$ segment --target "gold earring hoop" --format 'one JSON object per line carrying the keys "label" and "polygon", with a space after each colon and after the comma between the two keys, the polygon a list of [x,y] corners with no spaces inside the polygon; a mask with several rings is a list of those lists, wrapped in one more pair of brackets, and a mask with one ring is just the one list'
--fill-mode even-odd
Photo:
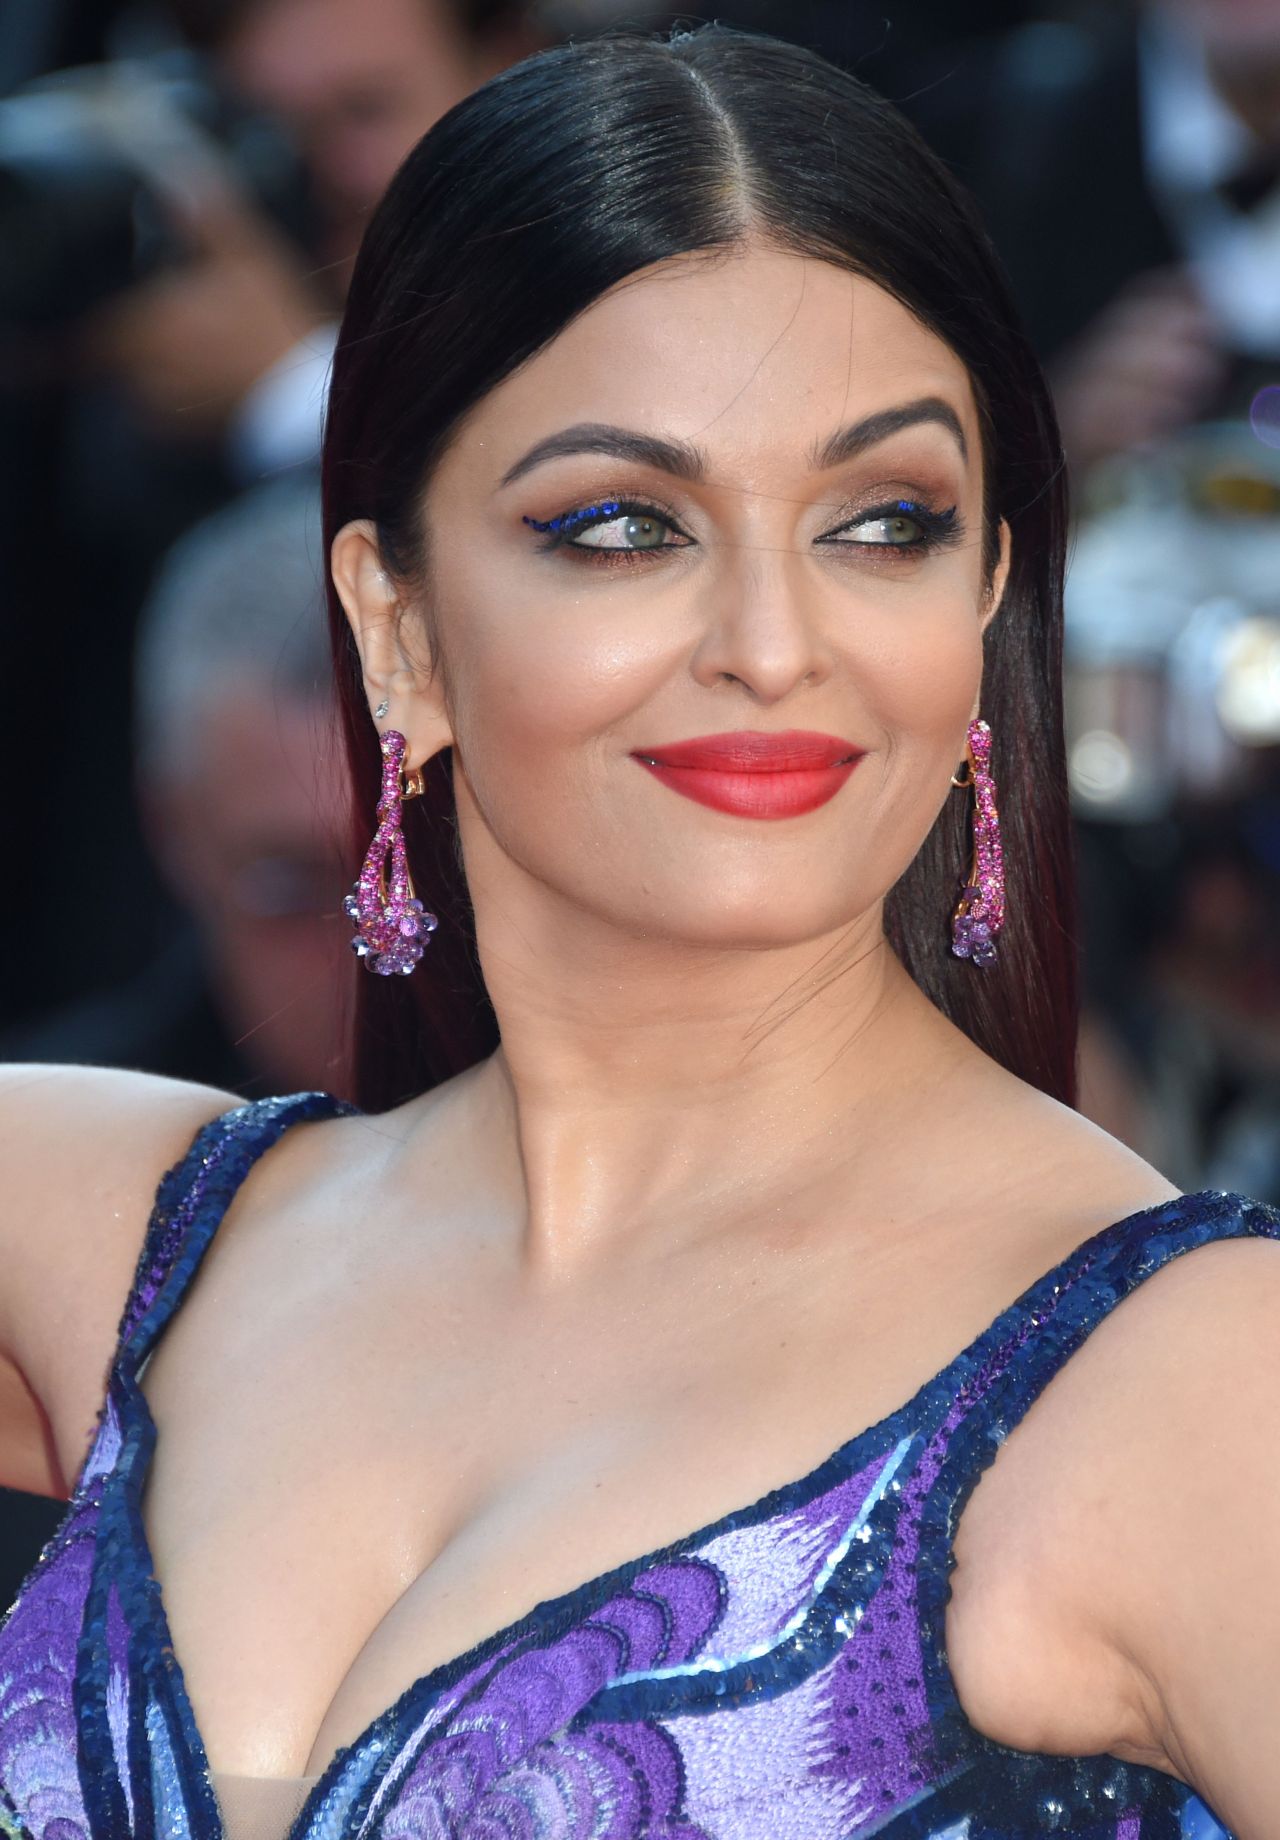
{"label": "gold earring hoop", "polygon": [[973,741],[975,730],[985,745],[989,745],[989,736],[988,725],[979,718],[975,718],[968,726],[966,733],[966,747],[965,758],[960,764],[964,777],[959,779],[953,774],[949,782],[954,788],[967,789],[973,786],[979,764],[974,751]]}

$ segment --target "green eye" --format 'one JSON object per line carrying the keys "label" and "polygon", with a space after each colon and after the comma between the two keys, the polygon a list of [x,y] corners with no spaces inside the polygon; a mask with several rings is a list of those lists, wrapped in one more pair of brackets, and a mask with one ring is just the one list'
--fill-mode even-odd
{"label": "green eye", "polygon": [[652,549],[664,547],[664,537],[670,528],[664,521],[651,514],[624,513],[582,530],[570,542],[570,547],[585,547],[603,549]]}
{"label": "green eye", "polygon": [[921,526],[913,517],[903,514],[877,517],[853,527],[854,533],[850,540],[861,543],[903,546],[919,541],[924,534]]}
{"label": "green eye", "polygon": [[852,546],[921,553],[958,539],[960,532],[955,506],[940,512],[910,501],[898,501],[869,509],[819,540],[839,546]]}

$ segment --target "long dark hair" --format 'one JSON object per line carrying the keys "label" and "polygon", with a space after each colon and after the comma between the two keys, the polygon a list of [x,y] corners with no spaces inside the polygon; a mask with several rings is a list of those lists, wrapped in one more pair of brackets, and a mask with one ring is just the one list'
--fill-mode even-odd
{"label": "long dark hair", "polygon": [[[1013,561],[1001,612],[986,631],[981,711],[993,727],[1009,908],[997,965],[980,969],[949,954],[947,924],[968,859],[968,795],[952,792],[918,854],[885,901],[885,932],[909,973],[944,1014],[1011,1071],[1069,1104],[1073,1100],[1076,1026],[1074,883],[1061,718],[1061,608],[1066,509],[1060,445],[1049,395],[974,207],[902,115],[859,81],[807,51],[765,36],[709,26],[668,38],[613,34],[541,52],[492,79],[438,122],[407,158],[371,222],[360,252],[334,361],[324,452],[325,546],[350,518],[373,519],[388,568],[409,581],[422,570],[421,493],[461,416],[609,288],[645,266],[679,254],[735,244],[750,230],[787,249],[842,266],[882,286],[947,343],[968,368],[983,424],[988,554],[1001,517],[1011,525]],[[497,1045],[497,1024],[480,976],[446,754],[428,767],[426,796],[405,806],[405,831],[415,880],[441,918],[440,931],[411,979],[359,977],[355,1087],[364,1106],[380,1110],[472,1064]],[[379,753],[346,620],[329,583],[334,656],[354,797],[354,849],[366,848],[379,787]]]}

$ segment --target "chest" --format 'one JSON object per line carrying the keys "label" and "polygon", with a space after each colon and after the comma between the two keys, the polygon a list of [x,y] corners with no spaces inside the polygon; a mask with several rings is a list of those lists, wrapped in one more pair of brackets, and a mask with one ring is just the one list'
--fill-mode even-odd
{"label": "chest", "polygon": [[[317,1261],[314,1281],[282,1285],[263,1251],[224,1257],[203,1275],[143,1379],[159,1434],[145,1492],[145,1523],[177,1653],[213,1768],[251,1776],[314,1773],[418,1681],[543,1604],[687,1537],[812,1472],[911,1394],[912,1380],[947,1353],[947,1325],[886,1296],[891,1268],[871,1298],[823,1251],[797,1269],[761,1259],[754,1272],[692,1262],[675,1287],[668,1272],[567,1297],[528,1297],[486,1260],[400,1265],[371,1256]],[[750,1592],[763,1593],[780,1628],[847,1532],[861,1504],[844,1499],[813,1527],[760,1548]],[[989,1515],[983,1580],[1002,1577],[998,1545],[1025,1551],[1025,1505],[1010,1497],[1011,1516]],[[999,1674],[999,1655],[984,1658],[984,1581],[966,1602],[966,1642],[984,1675]],[[874,1460],[888,1463],[896,1442],[891,1436]]]}

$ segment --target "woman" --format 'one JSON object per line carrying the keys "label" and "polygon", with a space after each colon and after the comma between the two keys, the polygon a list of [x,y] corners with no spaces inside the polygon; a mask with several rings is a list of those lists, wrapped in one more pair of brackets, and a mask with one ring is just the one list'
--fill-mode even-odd
{"label": "woman", "polygon": [[[1241,1196],[1186,1195],[1070,1110],[1074,1013],[1058,667],[1062,492],[1051,410],[979,229],[943,171],[890,108],[810,54],[714,28],[664,41],[622,36],[542,54],[491,83],[432,130],[400,172],[367,235],[335,364],[324,479],[339,670],[363,839],[380,826],[352,903],[358,953],[388,976],[362,979],[362,1113],[314,1093],[229,1111],[230,1095],[73,1069],[10,1079],[3,1472],[54,1493],[79,1472],[67,1520],[0,1634],[0,1768],[9,1831],[43,1840],[126,1835],[468,1836],[1072,1836],[1275,1835],[1280,1776],[1269,1725],[1280,1677],[1274,1339],[1280,1217]],[[138,1236],[156,1172],[173,1159],[140,1257]],[[438,930],[408,902],[400,839]]]}

